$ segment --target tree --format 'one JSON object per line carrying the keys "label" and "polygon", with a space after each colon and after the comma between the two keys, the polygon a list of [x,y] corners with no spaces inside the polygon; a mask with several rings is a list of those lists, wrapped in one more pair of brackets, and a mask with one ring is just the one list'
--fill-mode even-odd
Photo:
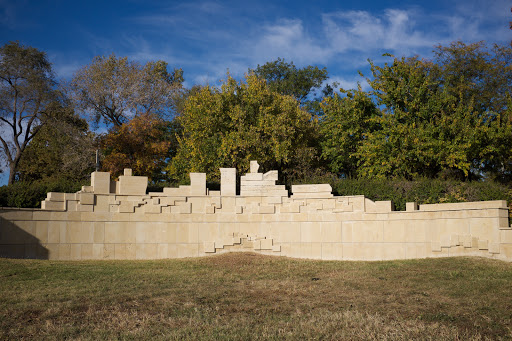
{"label": "tree", "polygon": [[392,64],[385,64],[382,68],[370,62],[373,78],[368,80],[373,89],[372,93],[376,98],[378,106],[384,106],[383,114],[378,124],[383,128],[368,134],[363,145],[356,154],[360,158],[359,171],[363,177],[388,177],[392,176],[410,179],[420,176],[434,177],[443,172],[452,172],[462,179],[477,173],[473,167],[478,164],[478,149],[485,134],[486,122],[474,107],[472,101],[465,101],[462,94],[457,95],[450,93],[449,89],[444,85],[439,65],[414,57],[412,58],[395,58]]}
{"label": "tree", "polygon": [[206,86],[188,97],[182,114],[177,119],[183,130],[179,138],[179,146],[177,154],[170,163],[168,169],[170,177],[178,179],[193,171],[205,172],[211,176],[210,180],[218,180],[218,167],[236,167],[240,173],[248,170],[250,160],[258,160],[263,169],[277,169],[285,172],[293,167],[300,155],[308,151],[310,139],[314,131],[315,121],[311,120],[310,115],[300,108],[299,104],[294,98],[272,91],[265,81],[253,74],[246,76],[246,82],[238,82],[229,76],[220,88]]}
{"label": "tree", "polygon": [[181,87],[183,80],[181,69],[175,69],[171,75],[167,70],[167,63],[163,61],[149,62],[143,66],[126,58],[117,58],[113,53],[110,57],[99,56],[95,57],[90,65],[84,66],[74,76],[70,84],[71,93],[78,108],[91,114],[96,125],[102,118],[105,123],[118,127],[125,123],[133,116],[143,113],[164,115],[168,113],[171,107],[170,102],[174,90]]}
{"label": "tree", "polygon": [[258,65],[255,70],[249,70],[259,77],[265,79],[268,83],[270,90],[275,91],[284,95],[289,95],[294,97],[304,105],[308,97],[312,90],[316,88],[320,88],[323,82],[328,79],[328,73],[326,68],[319,69],[317,66],[309,66],[299,69],[292,63],[287,63],[284,59],[278,58],[276,61],[268,62],[262,65]]}
{"label": "tree", "polygon": [[115,178],[123,173],[124,168],[132,168],[135,174],[140,175],[148,175],[151,181],[157,181],[162,178],[162,171],[166,164],[167,159],[175,152],[176,142],[172,122],[164,121],[154,114],[143,114],[132,119],[130,122],[119,127],[115,127],[107,134],[102,138],[101,145],[105,155],[102,165],[102,170],[110,172]]}
{"label": "tree", "polygon": [[0,137],[1,150],[9,166],[9,173],[8,184],[12,184],[21,158],[28,144],[38,133],[44,125],[45,113],[50,103],[58,100],[58,94],[53,88],[55,84],[50,63],[45,53],[32,47],[24,46],[17,42],[10,42],[0,48],[0,129],[3,133]]}
{"label": "tree", "polygon": [[461,100],[465,102],[473,101],[475,110],[482,113],[489,112],[503,112],[508,106],[512,89],[512,48],[507,46],[494,45],[490,48],[483,42],[468,44],[459,41],[451,43],[447,46],[437,45],[434,51],[434,62],[440,69],[439,79],[451,95],[461,96]]}
{"label": "tree", "polygon": [[95,135],[89,131],[89,127],[86,120],[77,116],[69,105],[63,106],[62,103],[54,102],[48,106],[45,123],[40,129],[38,134],[29,143],[20,161],[17,172],[20,181],[55,180],[82,181],[88,178],[95,165]]}
{"label": "tree", "polygon": [[373,102],[369,95],[359,87],[358,90],[341,91],[346,94],[345,98],[338,94],[326,97],[320,105],[323,112],[320,122],[322,156],[328,160],[330,169],[334,173],[344,177],[356,177],[358,174],[359,157],[358,159],[357,154],[362,147],[369,134],[381,128],[378,122],[382,114]]}

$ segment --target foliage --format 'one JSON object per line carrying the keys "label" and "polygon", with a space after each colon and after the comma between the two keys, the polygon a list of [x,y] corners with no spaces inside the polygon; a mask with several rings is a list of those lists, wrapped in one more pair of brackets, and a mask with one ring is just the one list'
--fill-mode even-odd
{"label": "foliage", "polygon": [[278,58],[277,60],[260,65],[254,70],[249,70],[257,76],[266,80],[268,83],[270,90],[275,91],[284,95],[291,95],[304,104],[308,96],[314,88],[319,88],[328,77],[328,73],[326,68],[319,69],[317,66],[309,66],[299,69],[292,63],[287,63],[284,59]]}
{"label": "foliage", "polygon": [[61,103],[53,102],[47,110],[47,117],[45,123],[37,134],[27,147],[20,161],[17,174],[18,181],[28,182],[50,178],[56,179],[61,178],[79,181],[89,178],[90,172],[94,170],[94,153],[95,149],[94,142],[94,135],[89,130],[87,122],[83,119],[77,116],[69,106],[62,106]]}
{"label": "foliage", "polygon": [[168,167],[170,178],[179,178],[193,171],[206,172],[214,180],[219,177],[218,172],[219,167],[236,167],[240,174],[248,170],[250,160],[257,160],[264,170],[277,169],[285,173],[295,165],[302,155],[311,151],[309,143],[316,129],[316,122],[311,120],[309,115],[301,109],[298,103],[294,98],[272,91],[265,81],[254,75],[246,75],[246,82],[238,82],[229,76],[220,88],[207,86],[187,98],[183,114],[177,118],[184,130],[179,138],[179,148],[177,154]]}
{"label": "foliage", "polygon": [[[329,162],[331,171],[344,176],[371,178],[387,178],[391,177],[411,179],[426,177],[449,177],[459,179],[478,179],[483,175],[504,181],[512,179],[512,116],[510,106],[512,85],[511,48],[495,46],[490,53],[483,43],[466,45],[458,41],[447,47],[437,46],[434,61],[410,57],[394,58],[392,63],[379,66],[370,61],[372,77],[367,80],[373,90],[366,94],[356,91],[343,98],[337,95],[326,98],[322,104],[323,118],[321,122],[321,130],[323,135],[322,154]],[[375,107],[380,108],[381,114]]]}
{"label": "foliage", "polygon": [[162,170],[165,165],[167,160],[175,150],[176,146],[175,134],[173,130],[174,126],[172,122],[164,121],[155,115],[148,114],[144,114],[134,118],[128,123],[113,129],[101,139],[101,146],[104,152],[105,157],[102,163],[102,170],[111,172],[112,177],[117,177],[123,173],[124,168],[132,168],[135,175],[148,175],[149,179],[155,181],[162,178]]}
{"label": "foliage", "polygon": [[343,177],[357,177],[359,160],[357,153],[363,146],[366,139],[369,134],[379,129],[378,120],[382,114],[368,95],[360,89],[352,91],[344,91],[347,95],[343,97],[337,94],[325,98],[321,105],[322,113],[320,128],[322,139],[321,145],[322,151],[322,156],[329,160],[329,166],[331,171]]}
{"label": "foliage", "polygon": [[167,63],[163,61],[149,62],[143,66],[126,58],[128,57],[118,58],[113,53],[110,57],[99,56],[95,57],[90,65],[84,66],[74,76],[70,86],[73,98],[78,108],[90,113],[96,124],[102,119],[107,124],[111,124],[118,127],[127,122],[130,117],[143,113],[165,115],[170,112],[172,95],[175,90],[180,88],[183,81],[182,69],[175,69],[171,75],[167,70]]}
{"label": "foliage", "polygon": [[2,133],[0,140],[1,144],[0,149],[9,166],[9,173],[8,184],[13,183],[19,162],[28,144],[37,134],[44,124],[45,112],[49,104],[56,100],[59,95],[53,90],[54,82],[50,63],[47,59],[46,54],[32,47],[23,46],[18,42],[10,42],[0,48],[0,129]]}
{"label": "foliage", "polygon": [[439,76],[445,88],[453,95],[461,97],[461,101],[466,102],[472,101],[476,111],[481,113],[492,112],[500,113],[508,108],[512,86],[512,47],[506,46],[494,45],[489,49],[484,41],[468,44],[459,41],[451,43],[447,46],[437,45],[434,51],[434,61],[439,67],[441,72]]}
{"label": "foliage", "polygon": [[48,178],[32,182],[18,181],[10,185],[0,187],[0,207],[38,208],[43,200],[47,197],[47,192],[57,192],[74,193],[81,189],[82,186],[90,183],[90,179],[78,181],[76,180],[70,180],[63,178]]}

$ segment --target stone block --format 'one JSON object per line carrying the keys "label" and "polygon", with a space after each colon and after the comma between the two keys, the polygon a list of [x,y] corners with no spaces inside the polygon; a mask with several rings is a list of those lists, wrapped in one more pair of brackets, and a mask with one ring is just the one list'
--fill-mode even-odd
{"label": "stone block", "polygon": [[146,260],[153,259],[157,259],[158,251],[158,244],[136,244],[136,259]]}
{"label": "stone block", "polygon": [[375,201],[375,202],[369,199],[365,198],[365,211],[371,213],[384,213],[393,211],[393,206],[391,201]]}
{"label": "stone block", "polygon": [[450,246],[452,247],[459,246],[461,245],[461,241],[460,240],[459,235],[451,235],[451,241]]}
{"label": "stone block", "polygon": [[406,211],[418,211],[418,204],[415,202],[407,202],[406,205]]}
{"label": "stone block", "polygon": [[115,194],[124,195],[145,195],[146,193],[147,185],[148,181],[148,177],[144,176],[128,176],[124,175],[119,177],[118,184],[118,188]]}
{"label": "stone block", "polygon": [[321,225],[321,241],[325,243],[340,242],[342,241],[342,223],[340,222],[322,222]]}
{"label": "stone block", "polygon": [[168,244],[163,243],[159,243],[158,245],[157,243],[157,258],[159,259],[163,259],[168,258]]}
{"label": "stone block", "polygon": [[129,201],[122,201],[118,208],[119,213],[134,213],[134,203]]}
{"label": "stone block", "polygon": [[352,224],[352,241],[362,243],[374,243],[383,241],[383,221],[356,221],[351,223],[343,224],[343,226]]}
{"label": "stone block", "polygon": [[253,160],[251,160],[250,163],[250,173],[258,173],[259,167],[259,165],[257,161]]}
{"label": "stone block", "polygon": [[449,235],[443,234],[442,236],[441,234],[440,243],[442,248],[450,248],[452,243],[451,239],[451,235]]}
{"label": "stone block", "polygon": [[221,187],[220,191],[221,196],[235,196],[236,194],[236,168],[220,168],[221,178]]}
{"label": "stone block", "polygon": [[192,204],[189,202],[183,202],[185,203],[180,203],[179,208],[179,212],[182,214],[191,214],[192,212]]}
{"label": "stone block", "polygon": [[94,205],[82,204],[77,204],[77,211],[80,212],[93,212],[94,210]]}
{"label": "stone block", "polygon": [[275,252],[281,252],[281,246],[279,245],[273,245],[272,247],[272,251]]}
{"label": "stone block", "polygon": [[162,213],[161,206],[155,205],[144,205],[145,213],[150,214],[160,214]]}
{"label": "stone block", "polygon": [[197,257],[199,253],[199,245],[197,244],[177,244],[177,254],[179,258],[190,257]]}
{"label": "stone block", "polygon": [[463,240],[463,246],[466,248],[471,248],[473,246],[472,243],[472,236],[470,235],[464,235],[462,236]]}
{"label": "stone block", "polygon": [[190,195],[193,196],[205,196],[206,194],[206,174],[204,173],[190,173]]}
{"label": "stone block", "polygon": [[307,185],[292,185],[292,192],[293,194],[298,193],[307,193],[328,192],[332,192],[332,188],[330,184],[311,184]]}
{"label": "stone block", "polygon": [[389,260],[404,259],[406,256],[406,248],[404,243],[385,243],[387,244],[383,244],[382,251],[382,260]]}
{"label": "stone block", "polygon": [[259,197],[266,196],[280,196],[287,197],[288,195],[288,191],[284,189],[273,189],[273,187],[269,187],[267,190],[267,188],[257,189],[246,189],[242,188],[241,191],[240,195],[243,196],[255,196]]}
{"label": "stone block", "polygon": [[275,181],[273,180],[253,180],[241,179],[241,181],[240,185],[243,187],[257,186],[264,187],[275,186]]}
{"label": "stone block", "polygon": [[256,212],[254,213],[263,214],[274,214],[275,212],[275,206],[271,205],[273,206],[257,206]]}
{"label": "stone block", "polygon": [[295,202],[294,202],[287,204],[282,204],[284,205],[280,207],[280,212],[283,213],[300,213],[300,209],[301,203]]}
{"label": "stone block", "polygon": [[94,205],[95,202],[93,193],[80,193],[79,196],[79,204],[84,205]]}
{"label": "stone block", "polygon": [[83,193],[93,193],[94,190],[92,186],[82,186],[82,188],[80,192]]}
{"label": "stone block", "polygon": [[71,244],[62,244],[62,243],[58,245],[58,259],[61,260],[71,260]]}
{"label": "stone block", "polygon": [[446,211],[469,210],[485,209],[500,208],[507,208],[506,201],[500,200],[494,201],[469,202],[455,203],[431,204],[424,204],[419,206],[419,211]]}
{"label": "stone block", "polygon": [[276,170],[272,170],[263,174],[263,178],[261,179],[266,180],[277,181],[278,179],[278,171]]}
{"label": "stone block", "polygon": [[45,201],[41,201],[41,209],[44,210],[57,210],[61,211],[65,210],[66,203],[65,202],[57,201],[51,201],[43,200]]}
{"label": "stone block", "polygon": [[300,192],[296,193],[293,193],[290,197],[295,199],[298,198],[316,198],[320,199],[325,198],[332,198],[333,196],[334,195],[330,192]]}
{"label": "stone block", "polygon": [[167,187],[163,189],[164,196],[181,197],[190,196],[190,186],[179,186],[179,188],[169,188]]}
{"label": "stone block", "polygon": [[301,222],[300,224],[301,238],[301,242],[305,243],[320,242],[322,241],[322,224],[318,222]]}
{"label": "stone block", "polygon": [[260,240],[260,246],[262,250],[272,250],[273,244],[273,240],[271,239],[264,239]]}
{"label": "stone block", "polygon": [[383,236],[383,242],[404,242],[406,235],[406,223],[403,221],[384,221]]}
{"label": "stone block", "polygon": [[66,193],[54,192],[48,192],[47,195],[47,199],[50,201],[65,201],[65,197]]}
{"label": "stone block", "polygon": [[99,194],[109,194],[110,192],[110,173],[108,172],[95,172],[91,173],[91,185],[93,188],[94,193]]}
{"label": "stone block", "polygon": [[498,243],[489,243],[488,245],[489,249],[489,253],[494,254],[499,254],[500,252],[500,244]]}
{"label": "stone block", "polygon": [[263,180],[263,174],[261,173],[248,173],[242,176],[241,177],[241,181],[245,181],[245,180],[249,181],[256,180]]}
{"label": "stone block", "polygon": [[82,258],[82,254],[81,247],[82,249],[82,244],[71,244],[70,247],[70,259],[73,260],[81,260]]}
{"label": "stone block", "polygon": [[481,250],[488,250],[489,248],[489,244],[487,240],[478,240],[478,249]]}
{"label": "stone block", "polygon": [[441,243],[439,242],[431,242],[431,248],[432,252],[439,252],[443,251],[441,249]]}

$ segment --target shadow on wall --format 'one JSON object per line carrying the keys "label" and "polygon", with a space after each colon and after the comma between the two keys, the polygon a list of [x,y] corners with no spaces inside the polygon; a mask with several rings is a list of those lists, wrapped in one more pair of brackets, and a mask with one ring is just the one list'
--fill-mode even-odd
{"label": "shadow on wall", "polygon": [[[0,217],[0,257],[5,258],[18,258],[41,259],[48,259],[49,255],[48,249],[47,249],[41,245],[40,240],[30,233],[13,223],[5,219]],[[26,222],[28,226],[32,225],[34,222]],[[21,221],[17,223],[23,224],[25,222]],[[30,227],[26,229],[30,231]]]}

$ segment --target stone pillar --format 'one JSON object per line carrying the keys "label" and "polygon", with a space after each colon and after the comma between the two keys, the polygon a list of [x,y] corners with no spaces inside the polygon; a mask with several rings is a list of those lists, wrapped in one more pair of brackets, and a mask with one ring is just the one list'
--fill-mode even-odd
{"label": "stone pillar", "polygon": [[220,168],[221,178],[221,196],[235,196],[236,194],[236,168]]}
{"label": "stone pillar", "polygon": [[91,175],[91,185],[95,194],[109,194],[110,192],[110,172],[93,172]]}

